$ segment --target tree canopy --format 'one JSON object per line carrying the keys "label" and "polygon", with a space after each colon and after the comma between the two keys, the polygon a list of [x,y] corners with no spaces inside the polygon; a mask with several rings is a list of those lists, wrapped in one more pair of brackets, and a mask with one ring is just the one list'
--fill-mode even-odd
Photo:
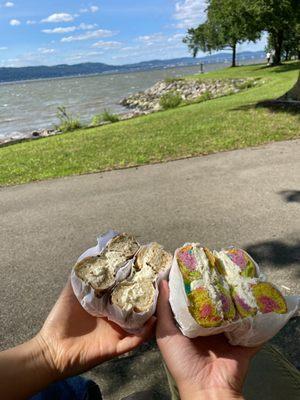
{"label": "tree canopy", "polygon": [[233,53],[232,60],[232,66],[236,66],[236,45],[245,41],[256,41],[261,35],[263,31],[267,31],[269,35],[269,42],[275,52],[273,60],[274,64],[280,63],[282,51],[291,45],[294,49],[289,51],[295,51],[297,39],[294,32],[298,32],[297,24],[299,24],[300,14],[300,0],[208,0],[207,15],[207,20],[196,28],[189,29],[184,40],[195,57],[200,50],[207,52],[214,50],[219,50],[227,48],[231,48]]}

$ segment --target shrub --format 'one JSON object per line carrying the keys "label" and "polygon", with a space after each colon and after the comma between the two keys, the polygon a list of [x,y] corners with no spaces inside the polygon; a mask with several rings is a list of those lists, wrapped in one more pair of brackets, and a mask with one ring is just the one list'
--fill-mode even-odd
{"label": "shrub", "polygon": [[117,114],[113,114],[108,111],[109,110],[104,110],[104,112],[100,114],[96,114],[92,119],[91,125],[99,125],[103,122],[109,122],[114,123],[119,121],[119,117]]}
{"label": "shrub", "polygon": [[196,102],[202,102],[212,99],[212,97],[213,97],[211,92],[207,90],[208,91],[206,91],[199,96],[196,100]]}
{"label": "shrub", "polygon": [[57,113],[56,115],[60,122],[57,126],[56,124],[54,128],[62,132],[66,132],[73,131],[82,127],[82,124],[79,119],[74,118],[72,114],[68,112],[67,111],[65,106],[61,106],[57,107]]}
{"label": "shrub", "polygon": [[164,110],[172,108],[176,108],[182,101],[182,99],[179,93],[171,91],[161,96],[159,103],[160,105]]}
{"label": "shrub", "polygon": [[248,89],[254,87],[255,85],[255,81],[253,80],[249,80],[244,82],[238,83],[236,83],[235,86],[237,89],[242,90]]}

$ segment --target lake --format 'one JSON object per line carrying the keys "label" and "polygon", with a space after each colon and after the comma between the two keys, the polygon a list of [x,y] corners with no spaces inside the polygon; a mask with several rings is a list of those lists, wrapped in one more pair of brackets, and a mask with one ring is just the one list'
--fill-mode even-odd
{"label": "lake", "polygon": [[[200,66],[189,66],[146,71],[117,74],[106,74],[80,77],[30,81],[0,84],[0,139],[6,137],[24,137],[34,130],[50,128],[58,121],[56,117],[57,107],[63,105],[75,116],[80,118],[83,122],[88,123],[95,114],[100,113],[105,109],[119,113],[129,111],[118,104],[122,99],[130,94],[144,90],[160,80],[170,77],[178,77],[190,74],[199,74]],[[221,68],[228,64],[204,64],[204,71],[209,71]]]}

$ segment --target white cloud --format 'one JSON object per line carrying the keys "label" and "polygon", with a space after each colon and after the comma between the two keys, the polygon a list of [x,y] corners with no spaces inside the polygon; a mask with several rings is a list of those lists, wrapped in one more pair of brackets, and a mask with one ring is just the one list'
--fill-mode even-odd
{"label": "white cloud", "polygon": [[40,52],[42,54],[51,54],[55,53],[55,49],[43,48],[38,48],[38,52]]}
{"label": "white cloud", "polygon": [[122,44],[121,42],[113,41],[98,41],[92,45],[92,47],[99,48],[107,49],[112,48],[116,48],[121,46]]}
{"label": "white cloud", "polygon": [[97,27],[97,24],[91,24],[81,23],[77,28],[77,29],[82,30],[89,30],[93,29]]}
{"label": "white cloud", "polygon": [[90,9],[91,12],[94,13],[98,11],[99,9],[99,7],[97,6],[91,6]]}
{"label": "white cloud", "polygon": [[4,7],[9,8],[10,8],[14,7],[14,3],[9,1],[5,3],[4,2]]}
{"label": "white cloud", "polygon": [[43,29],[42,32],[48,34],[63,34],[75,31],[76,30],[91,30],[96,28],[97,26],[97,24],[91,24],[81,23],[80,25],[76,26],[63,27],[59,27],[51,29]]}
{"label": "white cloud", "polygon": [[28,25],[33,25],[37,23],[37,21],[33,20],[27,20],[26,23]]}
{"label": "white cloud", "polygon": [[52,34],[62,34],[75,31],[77,29],[76,26],[71,26],[69,27],[59,27],[51,29],[46,29],[42,30],[43,33]]}
{"label": "white cloud", "polygon": [[126,52],[127,52],[135,50],[137,50],[141,47],[137,46],[127,46],[129,47],[124,47],[119,50]]}
{"label": "white cloud", "polygon": [[97,57],[104,54],[102,51],[91,51],[93,52],[80,53],[76,53],[69,56],[68,55],[68,60],[88,60],[89,57]]}
{"label": "white cloud", "polygon": [[69,22],[74,20],[74,18],[71,14],[65,13],[54,13],[46,18],[41,20],[41,22],[48,22],[52,23],[63,22]]}
{"label": "white cloud", "polygon": [[11,19],[9,23],[10,23],[11,26],[18,26],[22,23],[18,20],[16,19]]}
{"label": "white cloud", "polygon": [[179,40],[181,41],[185,35],[184,33],[177,33],[167,39],[168,42],[178,41]]}
{"label": "white cloud", "polygon": [[164,35],[161,33],[155,33],[151,35],[139,36],[136,40],[147,44],[148,43],[161,42],[159,41],[165,40],[165,35]]}
{"label": "white cloud", "polygon": [[175,6],[175,10],[174,17],[178,22],[177,27],[185,29],[198,26],[200,23],[204,22],[205,18],[205,12],[207,5],[205,0],[182,0],[176,2]]}
{"label": "white cloud", "polygon": [[88,8],[83,8],[78,11],[81,13],[86,13],[90,12],[94,13],[98,11],[99,9],[99,7],[97,6],[91,6]]}
{"label": "white cloud", "polygon": [[98,29],[100,30],[90,31],[89,31],[84,34],[72,36],[65,37],[61,39],[61,42],[67,42],[80,41],[87,40],[91,39],[98,38],[110,37],[118,33],[108,30]]}
{"label": "white cloud", "polygon": [[4,51],[8,49],[7,47],[3,46],[4,47],[0,47],[0,51]]}

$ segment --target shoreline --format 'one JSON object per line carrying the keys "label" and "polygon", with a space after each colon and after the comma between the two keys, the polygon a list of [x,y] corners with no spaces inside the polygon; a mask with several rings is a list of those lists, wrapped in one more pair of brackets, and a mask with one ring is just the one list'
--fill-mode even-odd
{"label": "shoreline", "polygon": [[[146,90],[135,93],[124,98],[118,103],[128,110],[126,113],[119,113],[113,114],[118,117],[118,122],[161,111],[172,107],[163,106],[162,100],[169,96],[179,96],[180,100],[177,106],[183,106],[210,100],[221,97],[231,95],[250,88],[256,86],[261,83],[259,79],[243,78],[245,79],[209,79],[201,80],[201,78],[194,79],[176,78],[168,78],[170,79],[161,80]],[[44,128],[46,129],[34,130],[27,134],[23,134],[0,139],[0,147],[3,147],[26,141],[39,139],[66,133],[56,128]],[[102,121],[96,124],[83,125],[80,129],[89,129],[113,123],[109,121]]]}
{"label": "shoreline", "polygon": [[[0,137],[0,147],[5,145],[17,143],[27,140],[33,140],[44,137],[52,136],[61,133],[53,128],[54,123],[48,123],[47,126],[36,129],[34,126],[26,131],[17,130]],[[161,79],[149,88],[143,91],[138,91],[130,96],[130,94],[114,105],[123,106],[124,110],[111,111],[118,116],[120,120],[123,120],[132,118],[159,110],[159,107],[156,107],[156,110],[149,110],[143,107],[139,107],[140,104],[133,105],[124,103],[125,100],[139,96],[150,90],[163,81]],[[67,80],[77,78],[88,78],[100,76],[117,75],[125,74],[122,72],[109,72],[105,73],[84,75],[70,76],[66,77],[46,78],[31,80],[27,80],[15,82],[10,82],[0,83],[0,85],[7,86],[16,84],[31,84],[50,81]],[[198,67],[198,65],[194,65],[192,66],[182,66],[175,68],[171,67],[165,68],[155,68],[151,69],[152,72],[156,70],[165,71],[171,70],[173,74],[170,74],[170,78],[165,78],[165,80],[170,79],[170,80],[185,79],[186,75],[186,71],[181,71],[184,69]],[[146,72],[139,69],[139,71],[127,71],[128,74],[136,74]],[[92,128],[88,122],[85,122],[83,128]],[[251,64],[255,64],[260,60],[247,60],[252,61]],[[222,63],[209,64],[214,65],[223,66]],[[87,121],[87,119],[84,115],[83,121]],[[205,74],[211,71],[205,71],[204,74]],[[184,72],[181,76],[180,72]],[[93,114],[89,117],[92,118]]]}

